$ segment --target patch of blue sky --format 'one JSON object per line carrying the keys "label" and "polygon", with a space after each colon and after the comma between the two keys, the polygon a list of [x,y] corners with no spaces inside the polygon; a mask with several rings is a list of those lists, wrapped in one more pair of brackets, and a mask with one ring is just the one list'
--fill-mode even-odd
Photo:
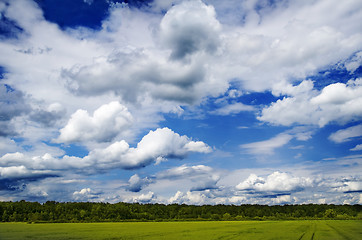
{"label": "patch of blue sky", "polygon": [[78,144],[71,144],[67,145],[61,144],[56,144],[48,142],[47,141],[47,145],[52,146],[58,147],[63,150],[65,151],[65,155],[79,157],[81,158],[87,156],[89,152],[87,148],[85,146]]}
{"label": "patch of blue sky", "polygon": [[322,90],[325,87],[331,84],[338,83],[347,83],[350,79],[355,79],[362,76],[362,67],[358,67],[355,71],[351,72],[349,71],[344,67],[342,67],[337,65],[330,68],[328,68],[318,72],[317,74],[310,76],[306,79],[310,79],[312,80],[314,84],[314,88],[318,90]]}
{"label": "patch of blue sky", "polygon": [[56,0],[36,0],[37,4],[43,9],[45,20],[55,23],[62,28],[83,26],[96,29],[101,27],[102,21],[108,14],[109,5],[108,1],[93,1],[89,4],[83,0],[64,0],[60,1]]}

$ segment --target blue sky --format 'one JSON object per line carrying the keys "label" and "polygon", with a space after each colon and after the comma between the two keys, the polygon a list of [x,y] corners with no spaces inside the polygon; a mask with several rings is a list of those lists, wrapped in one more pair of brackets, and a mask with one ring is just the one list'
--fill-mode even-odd
{"label": "blue sky", "polygon": [[362,20],[362,1],[309,0],[305,1],[232,0],[150,1],[82,0],[0,0],[0,200],[59,201],[84,201],[199,204],[298,204],[312,203],[362,204],[362,34],[359,24]]}

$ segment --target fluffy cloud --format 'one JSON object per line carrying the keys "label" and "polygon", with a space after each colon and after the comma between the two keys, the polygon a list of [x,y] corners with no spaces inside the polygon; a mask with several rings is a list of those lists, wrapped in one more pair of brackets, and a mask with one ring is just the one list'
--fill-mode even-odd
{"label": "fluffy cloud", "polygon": [[142,193],[142,194],[135,196],[132,197],[127,199],[126,197],[126,202],[137,203],[152,203],[155,199],[156,201],[157,197],[154,193],[150,191],[151,192],[149,192],[145,194]]}
{"label": "fluffy cloud", "polygon": [[343,185],[335,189],[338,191],[347,193],[354,192],[362,192],[362,183],[361,179],[360,181],[353,180],[355,181],[347,181],[343,182]]}
{"label": "fluffy cloud", "polygon": [[136,175],[131,176],[128,182],[129,184],[127,188],[128,190],[133,192],[137,192],[141,191],[142,188],[146,186],[153,181],[147,177],[142,179],[137,175],[139,174],[134,174]]}
{"label": "fluffy cloud", "polygon": [[[214,15],[215,13],[212,6],[207,6],[200,1],[191,1],[175,6],[161,19],[155,18],[155,16],[121,7],[113,10],[108,20],[103,23],[104,30],[111,28],[115,32],[103,31],[98,34],[97,38],[110,38],[113,45],[118,45],[120,40],[126,45],[117,46],[116,50],[109,51],[101,56],[95,57],[91,64],[75,64],[71,67],[63,68],[61,74],[66,86],[71,92],[82,95],[100,95],[112,92],[120,96],[126,101],[132,103],[136,102],[140,103],[149,97],[154,100],[162,102],[166,101],[181,104],[192,104],[199,103],[203,97],[210,93],[215,94],[227,88],[227,81],[218,81],[207,74],[209,67],[206,63],[209,55],[215,52],[219,44],[219,25]],[[182,59],[187,56],[193,56],[186,61],[169,61],[169,55],[171,50],[171,58]],[[134,28],[144,32],[139,36]],[[122,24],[114,25],[119,20]],[[125,36],[121,39],[117,38]]]}
{"label": "fluffy cloud", "polygon": [[[313,85],[311,81],[303,81],[299,86],[291,87],[294,90],[291,94],[291,97],[284,97],[283,99],[271,104],[271,106],[264,108],[261,114],[258,118],[261,121],[269,122],[275,124],[287,126],[294,124],[307,124],[318,125],[322,127],[331,122],[335,122],[344,123],[353,120],[359,120],[362,116],[362,109],[359,107],[362,103],[362,79],[356,79],[354,80],[350,80],[347,84],[339,83],[331,84],[327,86],[320,92],[313,91]],[[304,84],[309,86],[303,91],[295,91],[298,89],[303,87]]]}
{"label": "fluffy cloud", "polygon": [[217,49],[219,45],[219,34],[221,26],[215,17],[215,11],[212,6],[208,6],[198,0],[196,1],[187,1],[170,9],[164,17],[160,25],[161,31],[161,37],[166,46],[170,47],[171,51],[171,59],[182,59],[190,55],[200,52],[214,53]]}
{"label": "fluffy cloud", "polygon": [[[334,1],[304,2],[288,2],[288,5],[274,3],[270,4],[261,4],[261,1],[247,1],[243,3],[234,4],[236,9],[242,9],[241,13],[233,15],[240,17],[234,22],[244,22],[243,28],[233,28],[225,40],[225,48],[229,53],[223,62],[228,64],[227,69],[223,74],[239,78],[247,89],[257,91],[270,90],[274,84],[282,82],[289,82],[293,79],[302,79],[314,73],[318,69],[334,64],[341,59],[347,59],[357,51],[359,51],[362,38],[355,30],[357,26],[353,22],[347,30],[341,23],[341,17],[356,8],[360,10],[360,4],[355,1],[351,2],[342,9],[333,9]],[[354,14],[348,19],[344,17],[344,21],[354,21],[361,18]],[[263,6],[263,11],[259,11],[260,6]]]}
{"label": "fluffy cloud", "polygon": [[177,192],[174,196],[169,199],[169,203],[172,204],[176,203],[181,204],[199,205],[206,204],[210,200],[204,193],[196,192],[191,192],[189,191],[185,193],[178,191]]}
{"label": "fluffy cloud", "polygon": [[44,178],[52,176],[55,174],[51,174],[51,171],[36,171],[27,169],[25,166],[11,166],[9,167],[0,167],[0,178],[11,179],[29,179],[34,178],[32,179],[40,178]]}
{"label": "fluffy cloud", "polygon": [[192,152],[207,153],[211,152],[211,148],[201,141],[193,141],[186,136],[181,136],[167,128],[163,128],[150,132],[138,143],[136,148],[131,148],[127,142],[123,140],[118,142],[115,142],[104,148],[97,148],[89,152],[88,155],[82,158],[66,155],[60,158],[53,157],[52,155],[47,153],[42,156],[29,157],[22,153],[11,153],[6,154],[0,158],[2,166],[16,166],[23,165],[29,169],[38,170],[45,170],[47,169],[57,171],[70,170],[72,169],[79,172],[94,172],[107,170],[116,168],[133,169],[144,167],[152,163],[172,158],[182,159]]}
{"label": "fluffy cloud", "polygon": [[92,189],[88,188],[84,188],[79,191],[75,191],[73,194],[73,199],[77,201],[92,201],[92,199],[94,199],[98,198],[99,194],[99,193],[94,192]]}
{"label": "fluffy cloud", "polygon": [[189,152],[193,152],[208,153],[212,151],[211,148],[204,143],[200,141],[193,141],[186,136],[181,136],[168,128],[162,128],[155,131],[151,131],[145,136],[142,139],[137,145],[137,148],[130,148],[125,155],[130,168],[144,166],[148,164],[161,158],[177,158],[181,159],[185,157]]}
{"label": "fluffy cloud", "polygon": [[132,125],[133,119],[127,108],[118,102],[111,102],[108,104],[103,105],[93,112],[93,116],[90,116],[87,111],[83,110],[79,110],[74,113],[71,117],[67,124],[64,128],[60,129],[60,135],[57,140],[57,142],[63,142],[68,143],[72,142],[93,141],[106,142],[110,141],[119,134],[120,134],[127,129]]}
{"label": "fluffy cloud", "polygon": [[250,191],[260,193],[289,193],[293,192],[302,191],[306,187],[312,186],[312,180],[308,178],[304,178],[294,177],[288,173],[282,172],[275,172],[265,177],[267,178],[259,177],[253,173],[244,181],[238,184],[236,187],[239,190]]}

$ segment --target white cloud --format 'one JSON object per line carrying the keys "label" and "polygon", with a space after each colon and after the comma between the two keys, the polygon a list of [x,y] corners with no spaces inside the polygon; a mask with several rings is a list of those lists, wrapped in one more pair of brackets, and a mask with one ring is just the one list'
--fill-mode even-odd
{"label": "white cloud", "polygon": [[213,170],[211,167],[203,165],[189,166],[183,165],[181,166],[169,169],[165,171],[158,173],[156,176],[161,179],[164,178],[169,178],[167,179],[174,178],[186,178],[200,175],[209,174],[213,172]]}
{"label": "white cloud", "polygon": [[233,104],[229,104],[215,110],[210,113],[212,114],[226,116],[228,115],[237,114],[243,111],[253,111],[256,109],[252,106],[243,104],[244,103],[231,103]]}
{"label": "white cloud", "polygon": [[210,200],[204,193],[198,192],[191,192],[189,191],[185,193],[178,191],[174,196],[170,198],[168,202],[171,204],[177,203],[180,204],[199,205],[205,204]]}
{"label": "white cloud", "polygon": [[152,182],[152,179],[146,178],[141,179],[138,174],[135,174],[131,176],[128,182],[129,184],[127,188],[128,190],[133,192],[137,192],[141,191],[142,188],[146,186]]}
{"label": "white cloud", "polygon": [[359,144],[355,146],[355,147],[349,150],[353,151],[362,151],[362,144]]}
{"label": "white cloud", "polygon": [[[307,124],[318,125],[322,127],[331,122],[345,123],[354,120],[362,119],[362,111],[360,107],[362,103],[362,79],[356,79],[354,80],[350,80],[347,84],[339,83],[331,84],[325,87],[322,91],[318,93],[312,90],[313,85],[309,86],[309,91],[297,92],[291,92],[292,97],[284,97],[283,99],[271,104],[270,106],[263,109],[261,115],[257,118],[261,121],[269,122],[275,124],[289,126],[293,124]],[[298,88],[305,82],[303,82],[298,86],[292,88]]]}
{"label": "white cloud", "polygon": [[178,60],[200,52],[214,53],[217,49],[219,45],[219,34],[221,26],[215,17],[215,11],[212,6],[208,6],[198,0],[196,1],[187,1],[175,6],[168,11],[164,17],[160,25],[161,31],[161,37],[166,46],[170,48],[172,52],[170,58]]}
{"label": "white cloud", "polygon": [[79,191],[75,191],[73,194],[73,199],[77,201],[91,201],[92,199],[96,199],[98,197],[99,193],[94,192],[91,188],[84,188]]}
{"label": "white cloud", "polygon": [[337,190],[335,191],[346,192],[362,192],[362,181],[347,181],[343,182],[343,185],[335,189]]}
{"label": "white cloud", "polygon": [[287,173],[283,172],[278,172],[278,171],[269,175],[265,178],[256,176],[255,174],[251,174],[246,180],[238,184],[236,187],[238,190],[242,190],[253,191],[261,193],[276,193],[285,192],[289,193],[303,190],[303,188],[312,186],[312,180],[309,178],[303,178],[295,177]]}
{"label": "white cloud", "polygon": [[356,70],[362,65],[362,51],[358,51],[348,62],[347,60],[345,64],[344,64],[346,69],[351,72],[353,73]]}
{"label": "white cloud", "polygon": [[283,133],[282,133],[268,140],[240,145],[241,148],[246,149],[249,153],[254,154],[273,154],[274,150],[283,146],[287,144],[291,140],[293,139],[293,136],[289,134]]}
{"label": "white cloud", "polygon": [[93,116],[90,116],[86,110],[78,110],[73,114],[65,127],[60,130],[60,135],[56,141],[59,142],[71,143],[72,142],[93,141],[106,142],[110,141],[118,135],[129,128],[133,122],[133,117],[126,107],[117,102],[111,102],[108,104],[103,105],[93,112]]}
{"label": "white cloud", "polygon": [[182,165],[182,166],[172,168],[165,171],[160,172],[155,175],[155,184],[161,184],[166,181],[167,182],[172,182],[175,184],[182,184],[187,190],[196,191],[203,191],[209,189],[218,189],[217,184],[221,177],[221,172],[218,171],[208,166],[203,165],[199,165],[193,166]]}
{"label": "white cloud", "polygon": [[354,138],[362,136],[362,124],[360,125],[358,125],[344,129],[343,129],[331,134],[329,137],[329,139],[336,143],[340,143],[350,141]]}
{"label": "white cloud", "polygon": [[276,204],[278,204],[291,203],[291,199],[292,200],[290,195],[280,195],[282,196],[278,196],[275,198],[271,200]]}
{"label": "white cloud", "polygon": [[125,200],[128,202],[135,203],[150,203],[157,199],[157,197],[154,193],[150,191],[151,192],[149,192],[145,194],[142,193],[142,194],[134,196]]}
{"label": "white cloud", "polygon": [[79,172],[97,172],[116,168],[131,169],[144,167],[159,160],[159,158],[168,159],[166,158],[174,159],[172,158],[183,159],[191,152],[208,153],[212,149],[204,143],[200,141],[195,142],[186,136],[181,136],[167,128],[158,129],[151,131],[141,139],[136,148],[131,148],[125,140],[115,142],[104,148],[97,148],[89,152],[88,155],[82,158],[66,155],[60,158],[53,157],[52,155],[47,153],[42,156],[38,156],[30,157],[18,152],[10,154],[6,154],[0,158],[0,164],[4,166],[17,166],[21,165],[36,170],[68,170],[72,169]]}
{"label": "white cloud", "polygon": [[36,171],[27,169],[26,167],[21,165],[22,166],[14,166],[4,167],[0,167],[0,178],[14,179],[31,178],[44,178],[52,176],[51,171]]}
{"label": "white cloud", "polygon": [[[141,139],[136,148],[129,147],[128,143],[124,141],[115,142],[105,148],[91,150],[90,154],[81,160],[90,165],[95,164],[99,169],[123,168],[127,169],[140,168],[156,162],[161,158],[165,159],[170,158],[175,158],[182,159],[186,157],[188,153],[193,152],[207,153],[211,151],[211,148],[201,141],[195,142],[190,139],[186,136],[181,136],[178,134],[167,128],[160,128],[154,131],[151,131]],[[190,148],[190,143],[194,147]]]}

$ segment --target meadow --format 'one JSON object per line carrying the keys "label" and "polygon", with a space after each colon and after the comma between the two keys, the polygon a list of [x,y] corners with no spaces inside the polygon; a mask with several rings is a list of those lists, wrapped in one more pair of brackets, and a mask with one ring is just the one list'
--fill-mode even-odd
{"label": "meadow", "polygon": [[54,240],[71,239],[100,239],[104,240],[139,239],[248,239],[298,239],[296,240],[311,239],[362,239],[362,220],[299,220],[297,221],[209,221],[187,222],[132,222],[110,223],[46,223],[38,224],[16,223],[0,223],[0,240],[11,240],[34,239],[41,240],[50,239]]}

